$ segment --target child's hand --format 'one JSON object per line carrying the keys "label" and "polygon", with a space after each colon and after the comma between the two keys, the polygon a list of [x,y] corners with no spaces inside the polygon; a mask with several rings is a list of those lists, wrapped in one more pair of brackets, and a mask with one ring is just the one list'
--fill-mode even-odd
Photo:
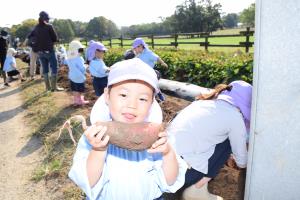
{"label": "child's hand", "polygon": [[153,144],[149,150],[148,148],[148,152],[151,153],[157,153],[159,152],[163,154],[164,155],[168,154],[171,148],[168,142],[167,133],[165,132],[160,132],[158,136],[159,136],[159,139],[153,143]]}
{"label": "child's hand", "polygon": [[105,126],[97,126],[93,125],[89,127],[88,128],[84,133],[87,139],[92,146],[92,149],[98,151],[105,151],[107,148],[108,143],[109,139],[109,136],[105,134],[107,130],[107,127]]}

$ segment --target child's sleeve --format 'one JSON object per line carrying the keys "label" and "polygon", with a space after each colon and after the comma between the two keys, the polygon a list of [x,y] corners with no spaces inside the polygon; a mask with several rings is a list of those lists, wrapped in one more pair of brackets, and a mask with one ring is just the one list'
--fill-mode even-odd
{"label": "child's sleeve", "polygon": [[11,62],[11,66],[14,70],[17,69],[16,61],[14,57]]}
{"label": "child's sleeve", "polygon": [[84,60],[81,56],[80,59],[78,63],[79,70],[83,73],[81,74],[85,74],[86,70],[86,68],[84,64]]}
{"label": "child's sleeve", "polygon": [[185,179],[185,174],[188,167],[185,161],[178,155],[176,155],[177,160],[178,162],[179,170],[178,175],[176,180],[172,185],[168,185],[168,184],[166,181],[162,167],[162,160],[155,161],[155,165],[154,169],[155,173],[154,177],[157,184],[158,184],[159,188],[161,191],[162,192],[174,193],[184,185]]}
{"label": "child's sleeve", "polygon": [[240,117],[239,121],[238,121],[232,125],[231,131],[229,133],[229,137],[230,143],[232,150],[233,155],[235,159],[237,165],[241,168],[245,168],[247,165],[247,161],[248,157],[247,148],[246,141],[247,143],[247,133],[246,128],[242,119]]}
{"label": "child's sleeve", "polygon": [[89,199],[97,199],[97,197],[100,193],[102,191],[103,187],[108,181],[106,173],[107,168],[106,163],[104,164],[101,178],[99,180],[96,185],[92,188],[90,187],[87,174],[87,160],[89,153],[91,149],[91,145],[88,142],[85,136],[83,135],[80,139],[73,159],[73,163],[68,175],[70,179],[74,182],[84,191],[88,198]]}
{"label": "child's sleeve", "polygon": [[151,52],[151,57],[154,62],[158,62],[159,56],[153,52]]}

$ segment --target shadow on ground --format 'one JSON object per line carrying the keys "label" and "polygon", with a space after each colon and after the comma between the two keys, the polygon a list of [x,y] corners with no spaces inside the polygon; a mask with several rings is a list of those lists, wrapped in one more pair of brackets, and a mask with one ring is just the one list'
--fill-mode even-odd
{"label": "shadow on ground", "polygon": [[24,157],[32,153],[37,150],[42,146],[43,146],[42,137],[45,136],[50,133],[54,133],[57,128],[58,127],[62,126],[62,125],[66,119],[70,117],[76,110],[71,106],[68,106],[59,111],[56,115],[49,119],[45,124],[41,124],[41,125],[36,131],[32,133],[32,135],[30,139],[24,147],[18,152],[17,157]]}
{"label": "shadow on ground", "polygon": [[20,90],[19,88],[16,88],[14,89],[0,94],[0,98],[4,98],[17,93],[21,91]]}
{"label": "shadow on ground", "polygon": [[9,120],[14,117],[18,114],[24,111],[25,110],[21,107],[23,106],[19,106],[15,108],[10,110],[6,111],[0,113],[0,123],[4,122],[8,120]]}

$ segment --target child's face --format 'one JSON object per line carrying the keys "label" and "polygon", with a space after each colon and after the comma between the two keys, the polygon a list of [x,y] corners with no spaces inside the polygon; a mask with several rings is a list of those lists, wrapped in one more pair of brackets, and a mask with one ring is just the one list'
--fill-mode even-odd
{"label": "child's face", "polygon": [[99,59],[103,59],[104,57],[105,52],[104,51],[100,51],[96,50],[95,53],[95,57]]}
{"label": "child's face", "polygon": [[143,45],[140,45],[135,48],[134,49],[135,54],[138,54],[142,53],[144,48],[143,49]]}
{"label": "child's face", "polygon": [[113,120],[126,123],[133,123],[144,122],[149,113],[149,111],[153,102],[153,88],[149,85],[143,81],[137,80],[127,80],[129,81],[124,81],[113,85],[109,91],[106,87],[105,93],[105,97],[111,113]]}

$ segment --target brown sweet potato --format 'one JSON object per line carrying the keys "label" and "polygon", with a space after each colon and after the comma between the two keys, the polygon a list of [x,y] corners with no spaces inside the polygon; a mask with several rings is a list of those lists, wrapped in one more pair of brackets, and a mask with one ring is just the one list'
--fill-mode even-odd
{"label": "brown sweet potato", "polygon": [[150,148],[153,143],[159,138],[158,133],[163,130],[163,125],[161,124],[151,123],[143,122],[145,123],[140,123],[130,124],[112,121],[110,122],[97,122],[96,125],[100,125],[108,127],[107,128],[106,134],[110,136],[109,142],[116,145],[117,146],[131,150],[142,150]]}
{"label": "brown sweet potato", "polygon": [[[164,124],[150,123],[147,122],[131,124],[113,121],[109,122],[97,122],[96,125],[106,126],[107,128],[106,134],[110,136],[109,142],[117,146],[131,150],[135,150],[137,151],[146,149],[150,148],[153,143],[159,138],[158,135],[159,132],[164,130]],[[76,142],[73,136],[72,131],[71,120],[81,121],[83,129],[86,130],[87,128],[86,121],[84,117],[80,115],[75,115],[67,120],[64,124],[60,130],[58,137],[59,138],[64,128],[67,128],[74,145],[76,145]]]}

